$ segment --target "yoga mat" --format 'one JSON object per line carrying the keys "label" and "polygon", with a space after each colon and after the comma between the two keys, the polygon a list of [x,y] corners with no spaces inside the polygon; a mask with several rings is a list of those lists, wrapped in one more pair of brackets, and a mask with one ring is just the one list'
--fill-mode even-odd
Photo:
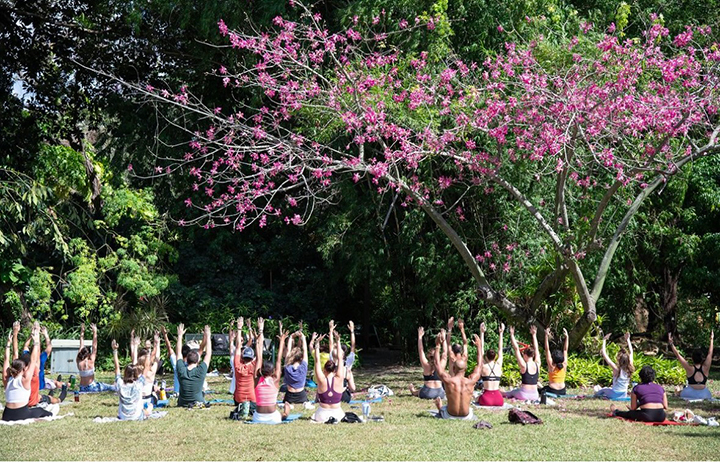
{"label": "yoga mat", "polygon": [[608,417],[613,417],[617,419],[633,423],[639,423],[648,426],[696,426],[697,424],[693,422],[677,422],[665,419],[667,420],[660,422],[647,422],[637,421],[629,419],[624,418],[620,416],[615,416],[611,414],[607,414]]}
{"label": "yoga mat", "polygon": [[245,424],[254,424],[273,425],[291,423],[295,421],[300,418],[303,414],[289,414],[286,419],[278,423],[276,422],[255,422],[251,420],[244,421]]}

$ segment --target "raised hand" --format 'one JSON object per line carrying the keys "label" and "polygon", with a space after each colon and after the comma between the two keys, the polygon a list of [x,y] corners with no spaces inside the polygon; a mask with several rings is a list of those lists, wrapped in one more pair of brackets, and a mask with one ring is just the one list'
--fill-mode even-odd
{"label": "raised hand", "polygon": [[167,335],[167,331],[165,326],[163,325],[161,325],[160,330],[164,337],[165,336]]}
{"label": "raised hand", "polygon": [[97,334],[97,327],[95,323],[92,323],[90,326],[94,336],[95,335]]}
{"label": "raised hand", "polygon": [[41,332],[43,335],[44,336],[48,336],[48,331],[47,327],[43,325],[41,328]]}
{"label": "raised hand", "polygon": [[714,340],[714,330],[711,331],[710,343],[713,344]]}
{"label": "raised hand", "polygon": [[671,333],[668,333],[668,341],[669,345],[673,345],[674,341],[673,343],[673,337]]}
{"label": "raised hand", "polygon": [[157,331],[155,331],[153,339],[155,343],[159,343],[160,339],[159,332]]}
{"label": "raised hand", "polygon": [[505,329],[505,324],[503,323],[501,323],[499,329],[499,333],[503,333]]}
{"label": "raised hand", "polygon": [[185,327],[183,323],[180,323],[177,328],[177,332],[178,338],[185,334]]}
{"label": "raised hand", "polygon": [[625,342],[629,341],[630,337],[630,333],[628,332],[627,331],[624,335],[624,340]]}
{"label": "raised hand", "polygon": [[20,330],[20,323],[19,321],[15,321],[12,326],[12,333],[16,335]]}
{"label": "raised hand", "polygon": [[563,328],[563,334],[565,338],[569,338],[569,334],[566,328]]}
{"label": "raised hand", "polygon": [[354,323],[351,319],[348,324],[348,327],[350,332],[354,332],[355,328]]}
{"label": "raised hand", "polygon": [[114,352],[117,352],[118,348],[118,344],[115,339],[113,339],[111,345],[111,347]]}
{"label": "raised hand", "polygon": [[458,325],[459,329],[463,330],[465,325],[463,319],[461,319],[458,321]]}
{"label": "raised hand", "polygon": [[303,330],[304,325],[303,321],[300,321],[298,324],[298,332],[302,332]]}
{"label": "raised hand", "polygon": [[418,326],[418,337],[419,339],[423,338],[424,334],[424,327],[420,326],[419,328]]}
{"label": "raised hand", "polygon": [[514,339],[515,330],[514,326],[509,326],[509,332],[512,338],[513,337]]}
{"label": "raised hand", "polygon": [[445,339],[445,337],[444,330],[440,330],[442,331],[437,335],[436,340],[436,345],[438,346],[442,344]]}
{"label": "raised hand", "polygon": [[259,317],[257,322],[258,330],[259,333],[262,333],[264,329],[264,325],[265,321],[264,318],[260,317]]}
{"label": "raised hand", "polygon": [[329,331],[332,332],[335,330],[335,324],[334,320],[330,320],[329,323]]}
{"label": "raised hand", "polygon": [[481,345],[480,338],[477,334],[473,334],[473,342],[478,349],[479,349]]}
{"label": "raised hand", "polygon": [[447,324],[447,330],[449,331],[453,329],[454,325],[454,317],[450,317]]}
{"label": "raised hand", "polygon": [[609,333],[607,334],[602,338],[606,341],[609,340],[609,339],[611,335],[611,333]]}
{"label": "raised hand", "polygon": [[282,333],[283,329],[283,324],[281,319],[278,323],[279,327],[279,329],[278,327],[280,333]]}
{"label": "raised hand", "polygon": [[311,338],[309,346],[310,349],[314,349],[313,348],[317,339],[318,334],[315,332],[313,332]]}
{"label": "raised hand", "polygon": [[85,324],[84,322],[82,323],[81,324],[80,330],[81,334],[84,334],[85,332]]}
{"label": "raised hand", "polygon": [[236,325],[238,333],[239,331],[240,333],[244,325],[244,319],[241,315],[236,321]]}
{"label": "raised hand", "polygon": [[204,336],[209,340],[211,336],[211,329],[209,325],[205,325],[204,328]]}
{"label": "raised hand", "polygon": [[553,338],[552,337],[552,335],[549,327],[548,327],[544,329],[545,336],[549,339]]}
{"label": "raised hand", "polygon": [[480,326],[480,331],[484,334],[486,331],[486,325],[483,321]]}
{"label": "raised hand", "polygon": [[10,347],[12,343],[13,334],[12,330],[10,333],[9,331],[7,343],[7,347]]}
{"label": "raised hand", "polygon": [[537,327],[535,325],[531,325],[529,328],[529,330],[530,334],[534,336],[535,335],[537,334]]}

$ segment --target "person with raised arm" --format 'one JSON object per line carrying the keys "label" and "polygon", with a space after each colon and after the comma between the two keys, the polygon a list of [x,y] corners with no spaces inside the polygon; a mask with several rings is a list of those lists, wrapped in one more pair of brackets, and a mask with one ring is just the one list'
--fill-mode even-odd
{"label": "person with raised arm", "polygon": [[110,391],[116,391],[115,385],[95,381],[95,364],[98,344],[97,337],[97,327],[94,323],[90,326],[93,334],[92,349],[84,345],[85,325],[86,324],[82,323],[80,333],[80,348],[76,357],[76,362],[79,373],[80,382],[79,391],[85,393],[94,393]]}
{"label": "person with raised arm", "polygon": [[318,337],[314,332],[311,341],[311,347],[314,351],[315,369],[315,375],[317,383],[317,400],[319,404],[312,418],[314,421],[322,423],[329,421],[334,422],[340,422],[345,414],[341,407],[342,396],[345,388],[343,384],[343,380],[345,373],[345,367],[342,355],[342,350],[340,346],[339,337],[336,345],[336,356],[339,360],[337,364],[332,360],[328,359],[322,367],[320,348],[320,344],[325,335]]}
{"label": "person with raised arm", "polygon": [[612,370],[613,375],[612,386],[603,388],[597,387],[595,396],[609,399],[618,400],[624,399],[628,397],[627,391],[633,374],[635,370],[633,360],[633,350],[629,332],[625,334],[624,339],[627,345],[627,350],[622,346],[616,356],[616,362],[613,362],[607,353],[606,347],[606,343],[611,335],[610,333],[604,336],[601,349],[601,353],[606,363]]}
{"label": "person with raised arm", "polygon": [[[279,423],[286,418],[289,413],[290,405],[285,402],[282,414],[277,410],[277,400],[279,392],[279,387],[282,371],[281,367],[285,343],[288,335],[287,331],[283,331],[282,322],[280,322],[278,339],[279,343],[279,348],[275,364],[264,362],[262,354],[258,355],[258,363],[260,371],[260,376],[255,388],[256,402],[256,410],[253,414],[252,421],[256,423]],[[260,333],[262,329],[258,327]]]}
{"label": "person with raised arm", "polygon": [[[418,391],[411,383],[410,388],[411,394],[422,399],[428,399],[445,398],[445,391],[442,385],[442,382],[435,367],[434,354],[435,356],[435,346],[429,349],[426,356],[423,343],[424,331],[424,327],[418,327],[418,352],[423,374],[423,385]],[[428,355],[431,359],[429,362]]]}
{"label": "person with raised arm", "polygon": [[[133,363],[127,364],[121,376],[121,370],[118,358],[118,343],[113,339],[112,342],[113,358],[115,369],[115,383],[118,393],[119,398],[118,409],[118,419],[123,420],[142,420],[148,416],[150,411],[144,409],[143,400],[143,387],[145,383],[145,379],[139,366]],[[145,370],[150,369],[151,356],[145,355],[144,364]]]}
{"label": "person with raised arm", "polygon": [[143,406],[148,409],[152,410],[152,406],[157,403],[157,398],[153,395],[154,391],[154,383],[160,360],[160,341],[159,332],[155,332],[151,351],[147,351],[144,355],[140,356],[137,360],[141,363],[142,369],[142,374],[144,378],[143,391]]}
{"label": "person with raised arm", "polygon": [[13,342],[13,332],[8,336],[2,374],[3,385],[5,390],[5,406],[2,416],[2,421],[15,421],[53,416],[52,412],[39,407],[30,408],[29,403],[31,391],[31,383],[38,367],[40,362],[40,330],[37,324],[32,328],[31,335],[33,345],[28,364],[19,359],[10,360],[10,349]]}
{"label": "person with raised arm", "polygon": [[[288,339],[287,354],[285,361],[284,373],[287,390],[283,399],[284,403],[295,404],[303,404],[308,401],[307,392],[305,388],[306,384],[308,367],[308,349],[307,340],[301,326],[299,330],[291,335]],[[293,337],[297,337],[302,347],[293,347]]]}
{"label": "person with raised arm", "polygon": [[[255,340],[255,350],[249,346],[242,346],[242,335],[237,335],[236,342],[235,355],[233,359],[235,380],[236,386],[233,394],[235,405],[239,405],[248,402],[248,411],[249,413],[256,404],[256,396],[255,392],[256,380],[260,371],[263,350],[264,334],[264,319],[259,317],[257,322],[258,330],[258,336]],[[243,318],[239,318],[237,322],[238,332],[241,328]]]}
{"label": "person with raised arm", "polygon": [[448,353],[449,355],[449,364],[448,368],[451,375],[455,372],[454,367],[455,361],[462,359],[467,365],[468,355],[468,341],[464,327],[464,320],[460,319],[458,322],[458,326],[460,330],[463,343],[462,345],[458,344],[452,344],[452,330],[454,326],[454,317],[451,317],[448,321],[446,334],[447,338],[447,345],[451,347]]}
{"label": "person with raised arm", "polygon": [[[175,348],[169,338],[165,326],[161,326],[161,331],[163,335],[166,345],[168,353],[168,357],[173,371],[173,393],[178,396],[180,392],[180,385],[178,380],[177,371],[177,359],[176,352]],[[182,353],[183,357],[187,356],[190,350],[185,344],[182,348]]]}
{"label": "person with raised arm", "polygon": [[[46,345],[45,350],[40,353],[40,363],[34,374],[31,384],[31,393],[28,405],[32,408],[39,405],[43,406],[51,404],[58,404],[64,401],[67,395],[68,389],[67,384],[59,380],[53,380],[45,377],[45,373],[44,369],[48,356],[52,351],[52,347],[46,326],[40,327],[36,321],[37,326],[45,339]],[[19,359],[28,365],[31,360],[30,344],[33,338],[29,336],[25,343]],[[51,391],[46,395],[40,394],[40,389],[47,388]],[[59,398],[54,396],[54,391],[60,387],[61,391]]]}
{"label": "person with raised arm", "polygon": [[539,395],[537,385],[539,377],[540,363],[540,355],[538,350],[537,333],[537,328],[532,324],[529,329],[532,337],[533,343],[532,347],[527,347],[521,352],[514,334],[515,331],[514,326],[510,326],[511,343],[518,363],[521,376],[521,386],[509,392],[504,394],[504,398],[512,398],[525,401],[526,400],[534,401],[539,399]]}
{"label": "person with raised arm", "polygon": [[485,353],[485,337],[486,327],[484,322],[481,323],[480,346],[480,353],[483,358],[482,374],[481,378],[483,381],[483,393],[478,397],[477,404],[484,406],[503,406],[504,400],[499,388],[502,374],[503,352],[503,336],[505,325],[501,323],[498,330],[499,334],[498,347],[497,351],[489,349]]}
{"label": "person with raised arm", "polygon": [[566,388],[565,381],[567,369],[567,365],[569,341],[569,335],[566,329],[563,329],[564,341],[563,350],[550,350],[549,340],[552,335],[550,329],[546,327],[545,332],[545,345],[546,359],[548,371],[548,384],[538,390],[541,393],[551,393],[557,395],[566,395]]}
{"label": "person with raised arm", "polygon": [[680,397],[686,400],[708,400],[713,398],[711,392],[707,386],[707,381],[712,361],[714,346],[714,329],[711,334],[708,352],[707,355],[703,355],[702,349],[698,348],[694,349],[691,357],[693,362],[692,365],[679,353],[674,344],[672,334],[668,334],[668,342],[670,347],[685,371],[687,376],[687,385],[680,391]]}
{"label": "person with raised arm", "polygon": [[[231,320],[231,326],[229,332],[228,342],[229,346],[229,352],[230,372],[231,380],[228,391],[230,394],[234,394],[236,384],[234,370],[234,360],[236,349],[236,337],[242,335],[241,328],[237,333],[233,326],[235,324],[235,320]],[[242,337],[239,342],[242,343]]]}
{"label": "person with raised arm", "polygon": [[178,379],[180,384],[180,393],[178,397],[178,406],[185,407],[191,407],[199,403],[204,405],[203,386],[212,356],[212,343],[210,339],[211,334],[210,327],[206,325],[204,328],[203,342],[205,345],[205,356],[201,363],[198,351],[191,350],[186,357],[182,356],[183,337],[185,332],[184,324],[179,324],[177,331],[177,339],[176,350]]}
{"label": "person with raised arm", "polygon": [[434,357],[435,367],[442,382],[447,396],[447,405],[443,406],[441,397],[435,398],[435,403],[438,410],[438,417],[446,419],[471,420],[475,417],[470,406],[473,396],[474,387],[480,377],[483,364],[481,353],[480,338],[474,334],[474,343],[477,348],[477,365],[469,377],[465,377],[467,362],[461,358],[456,359],[455,366],[455,371],[452,375],[445,371],[447,359],[447,346],[443,346],[443,354],[440,356],[440,345],[448,341],[442,331],[437,337]]}

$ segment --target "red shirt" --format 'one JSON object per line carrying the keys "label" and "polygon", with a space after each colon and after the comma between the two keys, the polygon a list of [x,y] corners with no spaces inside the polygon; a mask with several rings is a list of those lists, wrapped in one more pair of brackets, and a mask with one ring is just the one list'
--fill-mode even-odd
{"label": "red shirt", "polygon": [[28,406],[32,407],[37,405],[39,402],[39,370],[40,369],[36,368],[33,376],[31,382],[31,388],[30,386],[31,391]]}
{"label": "red shirt", "polygon": [[255,371],[257,359],[247,363],[243,363],[237,354],[234,359],[234,369],[236,385],[234,396],[234,400],[239,403],[246,401],[255,402],[256,400],[255,387]]}

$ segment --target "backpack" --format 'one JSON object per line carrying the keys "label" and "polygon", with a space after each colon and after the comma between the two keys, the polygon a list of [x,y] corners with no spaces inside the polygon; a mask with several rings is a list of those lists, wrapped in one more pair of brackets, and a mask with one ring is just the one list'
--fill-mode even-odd
{"label": "backpack", "polygon": [[229,345],[228,338],[226,334],[212,334],[211,338],[212,350],[215,352],[222,352],[229,351]]}
{"label": "backpack", "polygon": [[357,414],[356,414],[352,412],[347,412],[342,419],[341,422],[346,423],[361,423],[362,421]]}
{"label": "backpack", "polygon": [[509,410],[508,418],[510,423],[519,423],[523,425],[528,424],[543,424],[542,420],[530,412],[518,408],[514,408]]}

